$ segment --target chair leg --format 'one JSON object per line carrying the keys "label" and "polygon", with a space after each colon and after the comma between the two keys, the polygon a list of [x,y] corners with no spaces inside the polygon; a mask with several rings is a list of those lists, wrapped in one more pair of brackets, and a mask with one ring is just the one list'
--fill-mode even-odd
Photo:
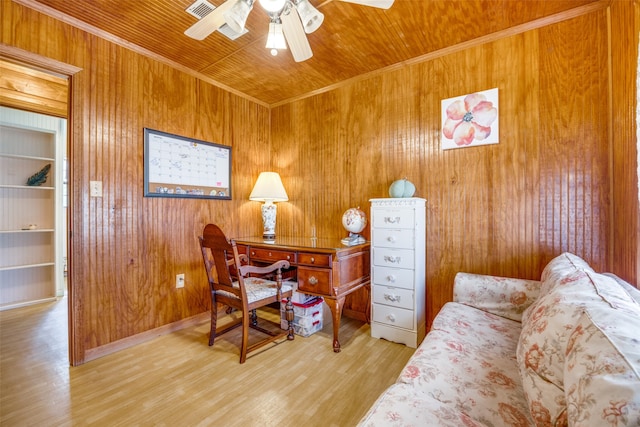
{"label": "chair leg", "polygon": [[[240,364],[244,363],[246,361],[248,346],[249,326],[249,322],[254,320],[249,318],[249,312],[243,308],[242,325],[242,338],[240,356]],[[255,310],[252,311],[255,312]],[[253,318],[253,312],[252,315]]]}
{"label": "chair leg", "polygon": [[209,341],[208,346],[212,346],[214,343],[216,333],[217,321],[217,305],[214,293],[212,293],[211,300],[211,321]]}
{"label": "chair leg", "polygon": [[287,301],[285,305],[285,317],[288,322],[288,334],[287,339],[289,340],[293,340],[294,338],[294,330],[293,326],[294,314],[293,305],[290,298],[287,298],[286,301]]}

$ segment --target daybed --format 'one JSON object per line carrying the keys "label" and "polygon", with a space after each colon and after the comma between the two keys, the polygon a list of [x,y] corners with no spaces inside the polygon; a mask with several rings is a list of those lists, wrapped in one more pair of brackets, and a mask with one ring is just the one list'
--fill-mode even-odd
{"label": "daybed", "polygon": [[437,315],[427,336],[403,369],[397,381],[382,394],[361,421],[361,426],[593,426],[640,426],[640,291],[612,275],[598,274],[583,259],[565,252],[551,261],[545,268],[539,281],[525,280],[461,273],[456,276],[454,286],[454,302],[447,303]]}

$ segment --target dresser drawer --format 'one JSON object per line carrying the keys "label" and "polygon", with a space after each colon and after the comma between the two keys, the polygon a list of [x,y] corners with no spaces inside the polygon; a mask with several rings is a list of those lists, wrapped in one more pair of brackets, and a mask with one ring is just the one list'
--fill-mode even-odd
{"label": "dresser drawer", "polygon": [[273,263],[274,261],[284,260],[288,261],[292,263],[296,263],[296,253],[288,251],[266,249],[254,248],[250,248],[247,254],[252,261],[264,261]]}
{"label": "dresser drawer", "polygon": [[376,228],[384,228],[407,229],[414,229],[415,225],[415,214],[413,209],[401,210],[403,209],[380,209],[374,208],[372,211],[373,220],[372,225]]}
{"label": "dresser drawer", "polygon": [[320,267],[331,267],[331,256],[326,254],[320,254],[298,253],[298,264],[305,265],[315,266]]}
{"label": "dresser drawer", "polygon": [[297,272],[298,289],[300,292],[314,293],[331,296],[332,294],[332,281],[331,270],[317,269],[314,268],[298,267]]}
{"label": "dresser drawer", "polygon": [[372,298],[374,303],[382,304],[390,306],[408,309],[412,310],[414,306],[414,294],[413,290],[383,286],[377,285],[373,285]]}
{"label": "dresser drawer", "polygon": [[397,268],[414,269],[414,251],[407,249],[398,249],[380,248],[374,247],[372,249],[374,265],[378,266],[395,267]]}
{"label": "dresser drawer", "polygon": [[399,248],[412,249],[415,247],[414,236],[414,229],[381,229],[379,230],[375,230],[373,237],[372,244],[377,247]]}
{"label": "dresser drawer", "polygon": [[383,285],[414,290],[414,270],[375,266],[374,264],[373,269],[373,277],[372,282],[376,285]]}
{"label": "dresser drawer", "polygon": [[407,329],[414,329],[414,312],[410,310],[373,303],[372,306],[372,314],[374,322],[385,324]]}

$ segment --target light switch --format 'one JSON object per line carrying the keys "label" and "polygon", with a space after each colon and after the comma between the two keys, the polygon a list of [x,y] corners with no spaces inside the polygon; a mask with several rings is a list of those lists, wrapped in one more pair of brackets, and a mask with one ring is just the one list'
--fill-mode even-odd
{"label": "light switch", "polygon": [[90,196],[93,197],[102,197],[102,181],[90,181]]}

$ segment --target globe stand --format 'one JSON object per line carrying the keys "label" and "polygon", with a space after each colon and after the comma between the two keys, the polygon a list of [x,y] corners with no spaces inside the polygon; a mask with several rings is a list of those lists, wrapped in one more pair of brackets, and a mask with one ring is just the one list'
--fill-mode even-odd
{"label": "globe stand", "polygon": [[348,237],[343,238],[341,241],[342,244],[348,246],[352,246],[361,244],[366,243],[365,239],[362,235],[350,232]]}

